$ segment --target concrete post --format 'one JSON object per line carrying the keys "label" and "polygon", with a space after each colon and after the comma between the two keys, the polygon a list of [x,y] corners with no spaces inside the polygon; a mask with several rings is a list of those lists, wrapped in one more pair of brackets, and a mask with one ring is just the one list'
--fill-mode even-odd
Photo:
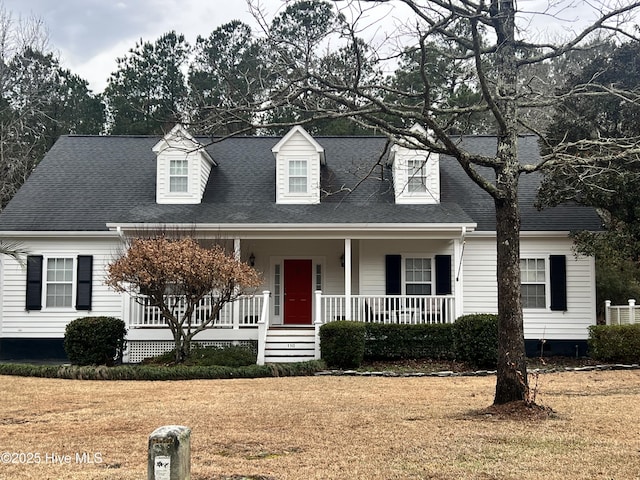
{"label": "concrete post", "polygon": [[148,450],[148,480],[190,480],[190,440],[191,430],[184,426],[171,425],[157,428],[149,437]]}

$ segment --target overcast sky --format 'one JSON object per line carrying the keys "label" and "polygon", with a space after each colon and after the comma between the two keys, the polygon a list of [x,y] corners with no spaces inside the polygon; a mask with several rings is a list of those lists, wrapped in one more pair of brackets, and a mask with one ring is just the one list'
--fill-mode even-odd
{"label": "overcast sky", "polygon": [[[11,14],[14,20],[36,16],[44,21],[48,29],[51,49],[58,53],[64,67],[88,81],[92,90],[97,93],[104,89],[110,73],[116,70],[116,58],[124,56],[140,40],[154,42],[163,34],[173,30],[186,36],[187,41],[193,45],[197,36],[207,36],[216,28],[236,18],[256,28],[256,24],[248,11],[246,0],[0,0],[0,4]],[[587,0],[559,0],[551,3],[570,6],[561,10],[565,28],[571,28],[584,20]],[[260,0],[269,19],[284,8],[285,0]],[[393,8],[388,4],[385,19],[388,25],[407,17],[397,7]],[[548,0],[520,0],[519,7],[531,11],[541,11],[541,6],[547,4]],[[549,25],[558,20],[550,16],[540,16],[536,21],[539,30],[547,34]],[[592,0],[594,4],[614,2],[618,0]]]}
{"label": "overcast sky", "polygon": [[[246,0],[0,0],[0,4],[17,20],[19,16],[26,18],[32,15],[42,19],[48,27],[51,48],[59,54],[64,67],[88,81],[93,92],[101,92],[105,86],[109,74],[116,70],[116,58],[124,56],[140,39],[153,42],[163,34],[173,30],[184,35],[192,45],[198,35],[207,36],[217,27],[235,19],[239,19],[253,26],[253,18],[249,15]],[[268,13],[276,13],[283,4],[283,0],[261,0]]]}

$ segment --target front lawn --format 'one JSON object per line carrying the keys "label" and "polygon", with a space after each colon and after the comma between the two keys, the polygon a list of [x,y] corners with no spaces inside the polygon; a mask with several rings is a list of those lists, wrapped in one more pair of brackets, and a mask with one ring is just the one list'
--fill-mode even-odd
{"label": "front lawn", "polygon": [[[640,370],[550,373],[539,377],[538,402],[552,408],[555,414],[518,421],[490,413],[485,409],[492,401],[495,377],[353,377],[339,376],[150,382],[121,381],[103,382],[1,376],[0,443],[1,452],[39,454],[40,462],[6,462],[0,465],[0,479],[90,479],[131,480],[145,478],[148,435],[161,425],[186,425],[192,429],[192,480],[259,479],[263,480],[334,479],[611,479],[636,478],[640,469]],[[70,458],[70,463],[52,464],[52,458]]]}

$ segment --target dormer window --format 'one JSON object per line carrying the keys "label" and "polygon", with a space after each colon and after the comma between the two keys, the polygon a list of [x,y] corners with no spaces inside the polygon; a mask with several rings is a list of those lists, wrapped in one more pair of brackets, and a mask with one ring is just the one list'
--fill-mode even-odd
{"label": "dormer window", "polygon": [[170,160],[169,173],[169,193],[184,193],[188,192],[188,160]]}
{"label": "dormer window", "polygon": [[305,194],[308,192],[308,164],[307,160],[298,159],[294,160],[289,160],[288,163],[289,193],[296,194],[296,193]]}
{"label": "dormer window", "polygon": [[161,204],[195,204],[200,203],[212,169],[216,164],[201,144],[181,125],[177,125],[152,148],[157,157],[156,184],[156,203]]}
{"label": "dormer window", "polygon": [[323,147],[300,126],[294,126],[272,149],[276,162],[276,204],[320,204],[320,189],[321,165],[325,163]]}
{"label": "dormer window", "polygon": [[408,193],[424,193],[427,191],[426,174],[426,157],[419,157],[407,160],[408,179],[407,184],[407,189]]}
{"label": "dormer window", "polygon": [[[436,204],[440,202],[440,188],[439,155],[423,148],[419,148],[420,144],[417,140],[408,138],[404,141],[398,143],[391,148],[389,162],[392,166],[395,201],[399,204]],[[428,140],[430,136],[426,130],[418,125],[413,125],[412,132]]]}

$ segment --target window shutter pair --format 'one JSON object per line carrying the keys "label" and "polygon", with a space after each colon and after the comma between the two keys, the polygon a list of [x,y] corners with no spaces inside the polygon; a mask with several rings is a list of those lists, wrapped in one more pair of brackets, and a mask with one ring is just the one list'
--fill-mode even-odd
{"label": "window shutter pair", "polygon": [[[402,275],[402,259],[401,255],[386,255],[385,260],[385,273],[386,277],[385,286],[385,291],[386,295],[402,295],[402,289],[401,279]],[[435,295],[448,295],[452,293],[451,282],[451,255],[436,255],[435,260]]]}
{"label": "window shutter pair", "polygon": [[[43,256],[39,255],[27,256],[27,274],[26,297],[26,310],[42,310],[43,259]],[[76,310],[91,310],[92,288],[92,276],[93,256],[89,255],[81,255],[77,257],[76,294]]]}

